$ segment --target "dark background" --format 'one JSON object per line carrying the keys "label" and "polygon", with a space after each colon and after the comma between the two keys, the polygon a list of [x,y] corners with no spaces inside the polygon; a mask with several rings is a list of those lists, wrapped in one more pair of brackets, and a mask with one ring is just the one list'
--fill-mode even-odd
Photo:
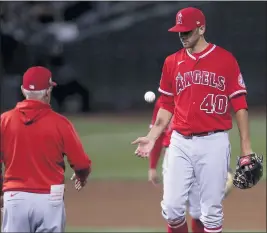
{"label": "dark background", "polygon": [[261,106],[266,104],[266,2],[142,2],[68,2],[1,2],[1,107],[2,111],[13,107],[22,97],[20,93],[21,77],[28,67],[34,65],[45,65],[53,71],[53,79],[60,85],[54,91],[52,104],[55,109],[62,112],[95,112],[141,110],[152,107],[145,104],[143,98],[145,92],[149,90],[157,92],[163,62],[166,56],[180,49],[181,45],[177,34],[167,32],[169,28],[174,25],[176,12],[182,8],[189,6],[195,6],[202,9],[207,19],[207,31],[206,38],[211,42],[230,50],[237,58],[248,89],[248,101],[251,106]]}

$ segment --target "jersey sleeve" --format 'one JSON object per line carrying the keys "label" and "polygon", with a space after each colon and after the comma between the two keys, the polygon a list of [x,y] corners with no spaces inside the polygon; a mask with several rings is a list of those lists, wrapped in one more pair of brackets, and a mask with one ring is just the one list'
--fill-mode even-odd
{"label": "jersey sleeve", "polygon": [[90,173],[91,171],[91,163],[92,163],[88,156],[85,152],[83,148],[82,144],[76,131],[74,127],[71,122],[67,121],[65,121],[63,127],[61,127],[61,132],[63,139],[63,152],[67,157],[69,163],[71,167],[75,172],[76,176],[82,180],[82,181],[86,179]]}
{"label": "jersey sleeve", "polygon": [[173,115],[174,111],[174,92],[170,68],[171,64],[168,64],[168,62],[170,58],[168,56],[165,60],[162,70],[161,78],[160,83],[159,89],[158,89],[161,94],[160,103],[160,107],[172,113]]}
{"label": "jersey sleeve", "polygon": [[240,95],[236,96],[230,99],[230,103],[235,113],[236,112],[240,110],[240,109],[244,109],[248,110],[248,104],[247,106],[246,96],[244,95]]}
{"label": "jersey sleeve", "polygon": [[245,83],[237,61],[233,56],[231,60],[230,58],[229,72],[228,77],[227,92],[229,99],[241,94],[245,94],[247,93]]}
{"label": "jersey sleeve", "polygon": [[161,77],[160,84],[158,91],[163,94],[169,96],[173,96],[174,94],[173,95],[172,81],[171,77],[170,68],[168,66],[168,58],[166,58],[163,65]]}

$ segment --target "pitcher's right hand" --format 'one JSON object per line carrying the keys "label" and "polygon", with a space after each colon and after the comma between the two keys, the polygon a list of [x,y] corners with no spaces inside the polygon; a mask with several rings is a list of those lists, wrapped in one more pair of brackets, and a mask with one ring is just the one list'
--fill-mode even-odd
{"label": "pitcher's right hand", "polygon": [[139,157],[149,157],[149,155],[154,146],[155,142],[156,141],[147,137],[140,137],[131,143],[134,144],[132,145],[138,144],[138,146],[135,152],[135,154]]}

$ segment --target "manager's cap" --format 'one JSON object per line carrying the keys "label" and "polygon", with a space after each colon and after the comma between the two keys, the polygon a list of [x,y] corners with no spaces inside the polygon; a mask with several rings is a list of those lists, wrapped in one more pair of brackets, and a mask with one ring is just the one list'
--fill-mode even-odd
{"label": "manager's cap", "polygon": [[52,73],[47,68],[40,66],[35,66],[30,68],[24,73],[23,78],[23,88],[30,91],[35,91],[44,90],[57,85],[56,83],[52,81]]}
{"label": "manager's cap", "polygon": [[176,25],[168,30],[168,31],[173,32],[185,32],[193,30],[197,28],[198,27],[205,25],[205,17],[202,11],[196,8],[192,7],[188,7],[181,10],[176,14]]}

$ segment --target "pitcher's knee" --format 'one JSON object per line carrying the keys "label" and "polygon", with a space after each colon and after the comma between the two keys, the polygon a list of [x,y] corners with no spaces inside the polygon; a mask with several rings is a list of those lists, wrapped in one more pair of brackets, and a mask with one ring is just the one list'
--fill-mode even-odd
{"label": "pitcher's knee", "polygon": [[[200,219],[206,229],[218,229],[220,230],[222,226],[223,222],[223,215],[222,208],[216,208],[212,207],[214,208],[209,208],[208,211],[203,211],[202,209],[202,213]],[[221,232],[219,231],[213,231],[216,232]],[[210,232],[212,232],[211,230]]]}
{"label": "pitcher's knee", "polygon": [[183,223],[185,219],[185,208],[181,206],[181,207],[176,206],[178,205],[169,205],[165,203],[162,201],[161,205],[162,207],[162,215],[164,219],[168,222],[169,226],[175,228],[175,227],[179,227],[180,224],[184,224]]}

